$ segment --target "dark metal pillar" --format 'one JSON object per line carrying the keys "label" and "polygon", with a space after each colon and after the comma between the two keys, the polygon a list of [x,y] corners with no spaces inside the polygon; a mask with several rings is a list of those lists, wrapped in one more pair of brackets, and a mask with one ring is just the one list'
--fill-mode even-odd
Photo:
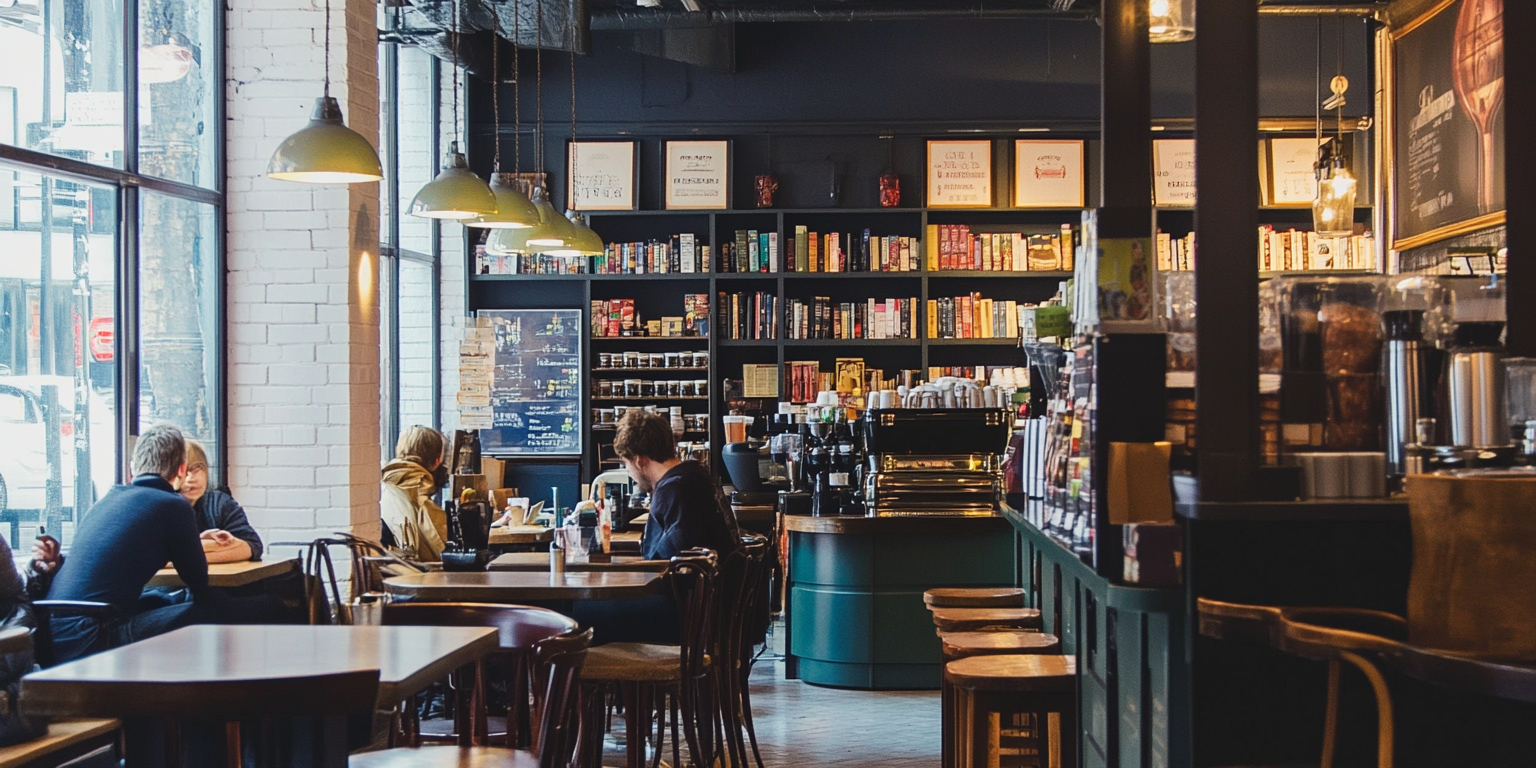
{"label": "dark metal pillar", "polygon": [[1195,228],[1199,257],[1196,264],[1198,315],[1197,422],[1200,492],[1203,501],[1251,501],[1259,445],[1258,344],[1258,266],[1254,254],[1258,214],[1258,11],[1253,0],[1203,0],[1199,6],[1196,33],[1196,188]]}
{"label": "dark metal pillar", "polygon": [[[1507,240],[1509,251],[1507,279],[1508,352],[1513,356],[1536,357],[1536,260],[1536,171],[1536,144],[1520,136],[1523,130],[1505,141],[1505,180],[1508,217]],[[1505,126],[1524,127],[1536,124],[1536,46],[1526,44],[1536,32],[1536,3],[1516,0],[1504,3],[1503,14],[1504,34]]]}
{"label": "dark metal pillar", "polygon": [[1098,237],[1103,238],[1146,238],[1152,236],[1151,101],[1150,43],[1148,37],[1147,5],[1145,0],[1105,0],[1103,7],[1103,35],[1101,71],[1101,132],[1102,142],[1100,167],[1102,198],[1098,222]]}

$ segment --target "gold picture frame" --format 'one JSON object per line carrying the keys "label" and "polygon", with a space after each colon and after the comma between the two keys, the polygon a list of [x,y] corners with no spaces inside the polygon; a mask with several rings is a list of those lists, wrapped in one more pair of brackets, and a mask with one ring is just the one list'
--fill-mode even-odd
{"label": "gold picture frame", "polygon": [[926,206],[930,208],[990,208],[994,206],[994,198],[992,141],[988,139],[970,140],[935,139],[927,141],[927,163],[925,195]]}
{"label": "gold picture frame", "polygon": [[1014,162],[1012,207],[1022,209],[1083,208],[1085,199],[1085,142],[1081,140],[1060,140],[1016,139],[1014,143]]}

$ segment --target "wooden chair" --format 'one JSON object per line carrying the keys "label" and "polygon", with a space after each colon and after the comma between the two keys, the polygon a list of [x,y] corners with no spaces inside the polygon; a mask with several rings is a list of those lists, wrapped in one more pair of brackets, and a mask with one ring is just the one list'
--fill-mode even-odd
{"label": "wooden chair", "polygon": [[998,630],[1015,630],[1040,629],[1042,625],[1040,610],[1028,608],[933,608],[931,613],[938,632],[964,632]]}
{"label": "wooden chair", "polygon": [[721,749],[726,751],[732,765],[744,766],[748,763],[747,750],[749,745],[759,768],[764,766],[755,734],[750,693],[750,679],[754,648],[769,595],[769,541],[760,534],[742,536],[742,546],[721,565],[717,579],[717,613],[721,626],[714,654],[715,687]]}
{"label": "wooden chair", "polygon": [[[973,656],[992,655],[1014,655],[1059,654],[1061,649],[1060,641],[1056,636],[1035,631],[994,631],[984,632],[939,633],[944,663]],[[941,679],[942,768],[953,768],[956,764],[956,744],[966,742],[965,735],[957,732],[960,723],[968,722],[965,715],[956,711],[954,691],[946,676]]]}
{"label": "wooden chair", "polygon": [[1248,605],[1197,598],[1199,632],[1215,639],[1256,643],[1290,655],[1327,662],[1328,670],[1322,768],[1333,767],[1337,732],[1340,682],[1343,664],[1348,663],[1361,671],[1372,687],[1376,699],[1378,718],[1378,768],[1390,768],[1394,761],[1393,707],[1386,680],[1369,656],[1401,650],[1407,633],[1405,620],[1393,614],[1366,609],[1281,607]]}
{"label": "wooden chair", "polygon": [[924,591],[924,604],[930,608],[1024,608],[1025,594],[1024,589],[1009,587],[983,587],[981,588],[935,588]]}
{"label": "wooden chair", "polygon": [[[716,701],[712,693],[700,692],[712,682],[704,678],[712,662],[710,651],[715,645],[717,600],[713,597],[717,570],[715,554],[702,551],[698,554],[674,558],[665,576],[679,609],[681,644],[611,643],[590,650],[582,675],[589,727],[585,751],[595,768],[601,760],[605,696],[618,695],[624,703],[627,746],[627,768],[644,768],[645,742],[651,721],[657,722],[657,760],[664,737],[668,697],[673,702],[672,717],[674,764],[681,765],[679,727],[696,764],[709,765],[714,754],[712,737],[715,731],[710,712],[702,709],[701,704]],[[660,711],[663,717],[653,718],[654,711]],[[726,562],[743,562],[733,557]]]}
{"label": "wooden chair", "polygon": [[569,768],[581,741],[580,673],[592,639],[592,630],[588,629],[538,641],[534,646],[535,675],[543,702],[536,751],[495,747],[408,747],[356,754],[349,759],[349,768],[545,768]]}
{"label": "wooden chair", "polygon": [[1038,766],[1042,768],[1074,768],[1077,764],[1077,678],[1075,657],[1056,655],[984,655],[959,659],[945,664],[945,678],[954,689],[956,713],[960,713],[955,759],[960,768],[1005,768],[1011,766]]}
{"label": "wooden chair", "polygon": [[[37,626],[32,638],[35,659],[41,667],[46,668],[58,663],[55,652],[51,620],[55,618],[81,617],[94,619],[101,625],[98,637],[98,646],[112,635],[119,620],[115,608],[107,603],[91,601],[57,600],[35,600],[31,604]],[[103,646],[90,648],[91,652],[102,650]]]}
{"label": "wooden chair", "polygon": [[[468,723],[469,745],[485,745],[497,741],[501,746],[512,747],[534,746],[529,726],[536,721],[536,710],[544,697],[534,683],[534,647],[540,642],[573,632],[578,628],[575,620],[549,609],[515,605],[460,603],[389,603],[383,607],[383,623],[387,625],[496,627],[499,637],[499,652],[478,664],[467,712],[461,714],[453,732],[422,734],[414,705],[405,714],[405,746],[418,746],[423,741],[465,744],[458,736]],[[490,732],[485,679],[488,659],[496,657],[505,662],[507,674],[506,685],[511,704],[500,739]],[[528,708],[531,692],[535,710]]]}

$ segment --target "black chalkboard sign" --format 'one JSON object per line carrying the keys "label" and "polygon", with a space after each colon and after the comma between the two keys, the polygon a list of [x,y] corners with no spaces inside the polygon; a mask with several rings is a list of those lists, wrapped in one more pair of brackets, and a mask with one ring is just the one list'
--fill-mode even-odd
{"label": "black chalkboard sign", "polygon": [[585,379],[582,361],[582,310],[481,310],[478,317],[489,319],[495,336],[491,401],[494,415],[493,428],[481,432],[482,450],[489,455],[578,455],[582,452],[581,405]]}

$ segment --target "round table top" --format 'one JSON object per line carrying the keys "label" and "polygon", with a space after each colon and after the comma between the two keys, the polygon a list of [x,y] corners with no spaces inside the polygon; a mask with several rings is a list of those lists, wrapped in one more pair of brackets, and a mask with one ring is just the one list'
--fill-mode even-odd
{"label": "round table top", "polygon": [[[569,571],[664,571],[671,564],[667,560],[643,560],[639,555],[622,555],[614,554],[611,562],[605,563],[592,562],[580,564],[566,564]],[[491,560],[487,567],[489,571],[515,571],[549,573],[549,552],[518,552],[503,554]]]}
{"label": "round table top", "polygon": [[1076,658],[1072,656],[1050,655],[986,655],[969,657],[949,662],[945,668],[946,677],[954,685],[968,689],[1028,692],[1063,692],[1076,690]]}
{"label": "round table top", "polygon": [[936,627],[945,632],[957,632],[972,631],[995,626],[1001,627],[1006,626],[1022,629],[1038,629],[1041,625],[1040,610],[1028,608],[935,608],[930,610]]}
{"label": "round table top", "polygon": [[435,572],[392,577],[384,581],[385,590],[391,594],[432,601],[507,602],[513,603],[531,600],[633,599],[659,593],[665,587],[660,573],[645,571],[569,571],[559,574],[529,571],[467,572]]}

